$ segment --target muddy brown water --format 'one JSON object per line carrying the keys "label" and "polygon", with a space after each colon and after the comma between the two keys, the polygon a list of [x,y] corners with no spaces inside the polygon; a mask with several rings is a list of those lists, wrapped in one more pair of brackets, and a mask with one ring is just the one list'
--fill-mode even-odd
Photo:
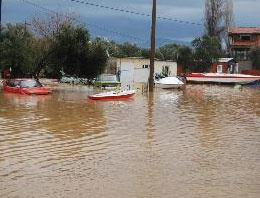
{"label": "muddy brown water", "polygon": [[143,198],[173,197],[190,198],[227,198],[260,198],[260,88],[245,87],[241,90],[230,86],[198,85],[188,85],[184,91],[156,89],[153,95],[143,94],[139,91],[133,99],[125,101],[94,102],[87,99],[87,95],[94,92],[91,88],[77,87],[57,88],[55,92],[48,96],[27,96],[0,92],[0,197],[20,197],[24,198],[35,197],[53,197],[128,198],[132,197]]}

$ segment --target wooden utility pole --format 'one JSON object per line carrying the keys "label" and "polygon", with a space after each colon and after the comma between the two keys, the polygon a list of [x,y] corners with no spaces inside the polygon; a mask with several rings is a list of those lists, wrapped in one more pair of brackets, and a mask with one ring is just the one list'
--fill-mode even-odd
{"label": "wooden utility pole", "polygon": [[152,20],[151,35],[151,43],[150,60],[150,68],[149,85],[149,92],[153,92],[154,86],[154,67],[155,51],[155,41],[156,25],[156,0],[153,0],[152,16]]}

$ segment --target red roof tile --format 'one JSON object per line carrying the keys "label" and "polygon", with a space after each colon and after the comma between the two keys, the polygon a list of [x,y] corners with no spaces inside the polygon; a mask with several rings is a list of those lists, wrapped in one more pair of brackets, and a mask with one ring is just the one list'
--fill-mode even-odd
{"label": "red roof tile", "polygon": [[260,27],[232,27],[228,28],[229,35],[230,34],[260,34]]}

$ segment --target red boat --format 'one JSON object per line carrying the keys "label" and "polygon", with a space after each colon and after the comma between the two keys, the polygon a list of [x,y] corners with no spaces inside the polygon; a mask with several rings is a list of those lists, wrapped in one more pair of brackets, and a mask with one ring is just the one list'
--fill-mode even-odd
{"label": "red boat", "polygon": [[114,91],[102,93],[91,95],[88,96],[89,99],[96,100],[110,100],[123,99],[127,99],[131,97],[135,94],[136,91],[134,90],[130,90],[128,91],[124,91],[118,92]]}
{"label": "red boat", "polygon": [[5,82],[3,88],[4,91],[9,92],[22,94],[26,94],[33,95],[31,94],[38,95],[46,95],[52,92],[47,88],[42,86],[40,82],[38,80],[34,79],[10,79]]}

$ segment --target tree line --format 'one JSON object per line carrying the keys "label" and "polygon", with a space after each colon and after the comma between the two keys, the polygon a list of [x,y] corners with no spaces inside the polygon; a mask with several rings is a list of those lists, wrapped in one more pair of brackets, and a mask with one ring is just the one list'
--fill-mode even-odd
{"label": "tree line", "polygon": [[[69,75],[75,75],[79,77],[93,78],[102,72],[109,57],[140,57],[149,58],[150,54],[149,49],[139,47],[135,44],[129,42],[121,43],[101,38],[90,39],[89,31],[81,24],[76,23],[73,17],[69,16],[63,16],[56,14],[44,20],[43,19],[33,18],[31,27],[24,24],[8,24],[2,27],[0,38],[0,69],[10,69],[13,77],[23,77],[30,73],[36,78],[42,75],[53,78],[60,78],[63,72]],[[156,51],[156,58],[162,60],[170,60],[177,61],[184,65],[185,70],[203,71],[213,59],[219,57],[222,51],[217,38],[204,36],[204,37],[195,39],[192,43],[192,47],[173,44],[169,44],[159,47]]]}
{"label": "tree line", "polygon": [[90,78],[94,77],[102,71],[108,58],[106,48],[102,43],[95,40],[91,42],[89,32],[83,24],[77,23],[75,18],[71,15],[54,14],[45,19],[33,18],[30,28],[24,24],[8,24],[2,27],[0,37],[0,68],[10,68],[13,77],[23,77],[31,73],[34,77],[38,77],[44,70],[45,76],[55,78],[60,78],[62,73],[63,72],[69,75],[73,75]]}

